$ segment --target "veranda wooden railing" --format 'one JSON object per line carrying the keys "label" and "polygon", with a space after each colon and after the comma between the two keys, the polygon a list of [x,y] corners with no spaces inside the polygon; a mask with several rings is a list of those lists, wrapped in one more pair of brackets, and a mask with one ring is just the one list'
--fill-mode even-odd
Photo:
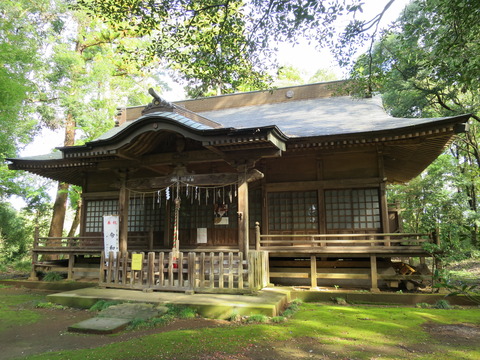
{"label": "veranda wooden railing", "polygon": [[[103,248],[104,240],[102,236],[87,236],[65,237],[43,237],[35,236],[34,240],[33,249],[35,251],[45,252],[72,251],[79,250],[100,252]],[[153,250],[153,242],[150,235],[148,234],[137,234],[128,236],[129,247],[136,250],[140,249]]]}
{"label": "veranda wooden railing", "polygon": [[349,253],[353,254],[366,253],[390,254],[395,253],[401,254],[418,253],[424,252],[422,244],[429,242],[434,242],[438,241],[434,234],[418,233],[385,233],[363,234],[288,234],[274,235],[260,234],[259,230],[257,227],[256,238],[256,250],[261,250],[273,252],[277,252],[318,253]]}
{"label": "veranda wooden railing", "polygon": [[[123,254],[110,252],[107,257],[102,251],[100,271],[100,285],[104,287],[167,291],[185,291],[190,290],[200,292],[208,292],[243,293],[257,290],[267,285],[268,281],[268,253],[260,251],[250,251],[246,259],[243,257],[243,253],[203,252],[199,253],[191,252],[186,253],[180,252],[177,257],[171,252],[160,252],[138,253],[130,252]],[[140,264],[134,265],[134,254],[141,257]]]}

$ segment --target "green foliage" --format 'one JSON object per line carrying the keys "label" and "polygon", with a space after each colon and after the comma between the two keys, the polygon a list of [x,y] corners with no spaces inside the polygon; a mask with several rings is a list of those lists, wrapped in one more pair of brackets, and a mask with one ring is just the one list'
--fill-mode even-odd
{"label": "green foliage", "polygon": [[264,323],[268,322],[268,318],[266,315],[260,314],[255,314],[247,317],[246,322],[249,323]]}
{"label": "green foliage", "polygon": [[55,304],[50,302],[40,302],[36,304],[37,309],[38,308],[47,309],[64,310],[68,308],[67,307],[59,304]]}
{"label": "green foliage", "polygon": [[107,300],[100,300],[90,307],[89,311],[96,312],[98,312],[106,309],[111,306],[116,305],[123,303],[123,301]]}
{"label": "green foliage", "polygon": [[152,328],[160,326],[164,326],[176,319],[191,319],[197,317],[197,312],[193,309],[189,307],[173,304],[167,304],[168,311],[165,313],[157,317],[149,319],[135,319],[131,322],[127,328],[127,330],[132,330],[145,329]]}
{"label": "green foliage", "polygon": [[388,188],[388,196],[390,201],[398,203],[402,209],[401,216],[403,222],[402,227],[405,232],[418,233],[431,233],[435,231],[439,233],[440,245],[434,244],[424,244],[425,249],[431,253],[442,258],[445,263],[464,258],[467,254],[472,244],[471,229],[475,226],[476,213],[470,210],[469,197],[464,187],[465,179],[457,160],[448,154],[443,154],[428,167],[422,174],[405,185],[393,185]]}
{"label": "green foliage", "polygon": [[291,302],[290,302],[286,308],[282,313],[282,316],[287,318],[293,316],[300,308],[302,304],[302,301],[298,299],[296,299]]}
{"label": "green foliage", "polygon": [[194,309],[187,306],[180,305],[174,304],[167,304],[168,311],[167,314],[169,314],[177,318],[185,319],[194,318],[197,316],[197,312]]}
{"label": "green foliage", "polygon": [[449,310],[453,308],[447,300],[441,299],[442,300],[438,300],[433,307],[433,308],[438,309],[444,309]]}
{"label": "green foliage", "polygon": [[444,289],[448,291],[448,296],[453,296],[460,295],[464,296],[474,303],[480,305],[480,286],[476,280],[472,283],[457,279],[453,277],[451,272],[445,269],[439,270],[437,269],[434,273],[434,288]]}
{"label": "green foliage", "polygon": [[344,299],[346,298],[338,297],[333,297],[332,300],[335,304],[344,305],[348,304],[346,303],[348,302]]}
{"label": "green foliage", "polygon": [[277,316],[273,317],[269,320],[273,323],[282,323],[286,321],[288,319],[284,316]]}
{"label": "green foliage", "polygon": [[16,210],[7,203],[0,202],[0,261],[8,263],[12,262],[15,260],[21,260],[27,253],[33,240],[32,229],[24,218],[20,216]]}
{"label": "green foliage", "polygon": [[[417,0],[411,2],[390,31],[386,32],[370,53],[364,55],[357,62],[352,73],[354,87],[358,94],[370,94],[381,91],[385,106],[394,117],[439,117],[470,113],[475,120],[470,125],[470,131],[456,137],[449,152],[429,167],[427,173],[409,183],[403,196],[402,207],[404,211],[406,231],[431,231],[438,226],[442,240],[458,253],[465,253],[471,246],[480,247],[479,235],[480,215],[478,206],[480,198],[480,137],[480,106],[478,72],[480,61],[477,55],[480,50],[479,39],[480,25],[476,19],[480,6],[479,2],[469,2],[467,7],[464,0]],[[397,188],[399,195],[403,191]]]}
{"label": "green foliage", "polygon": [[415,307],[417,308],[421,308],[426,309],[431,308],[431,305],[427,303],[417,303]]}
{"label": "green foliage", "polygon": [[[263,88],[271,82],[267,70],[276,66],[274,54],[277,45],[281,42],[297,43],[301,39],[306,39],[319,46],[329,46],[342,62],[348,62],[358,42],[362,42],[368,38],[367,34],[380,18],[376,18],[371,22],[363,21],[353,17],[361,11],[361,3],[356,0],[303,1],[299,2],[258,0],[245,1],[239,0],[208,0],[187,2],[179,0],[164,2],[118,0],[78,0],[78,8],[84,9],[92,16],[98,16],[116,32],[130,32],[152,39],[152,45],[145,50],[136,51],[132,50],[123,51],[145,59],[157,56],[167,66],[178,74],[178,78],[187,81],[189,96],[193,97],[232,92],[239,90],[245,91]],[[350,24],[337,32],[334,25],[341,22]]]}
{"label": "green foliage", "polygon": [[48,282],[55,282],[64,280],[65,278],[64,274],[58,272],[50,271],[51,272],[47,272],[43,277],[42,280]]}

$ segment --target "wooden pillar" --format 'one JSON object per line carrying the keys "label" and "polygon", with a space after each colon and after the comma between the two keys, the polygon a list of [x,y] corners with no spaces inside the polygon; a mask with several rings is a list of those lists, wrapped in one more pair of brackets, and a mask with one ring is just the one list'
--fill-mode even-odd
{"label": "wooden pillar", "polygon": [[69,256],[68,263],[67,280],[73,280],[73,271],[75,260],[75,255],[72,253],[70,253]]}
{"label": "wooden pillar", "polygon": [[[385,167],[384,162],[383,151],[380,147],[377,149],[378,171],[379,176],[382,180],[379,187],[380,191],[380,207],[381,211],[382,231],[384,233],[390,233],[390,229],[388,207],[388,201],[386,195],[386,183],[387,179],[385,173]],[[384,244],[386,247],[391,245],[389,236],[386,236]]]}
{"label": "wooden pillar", "polygon": [[245,175],[241,174],[239,177],[238,196],[238,234],[239,250],[244,253],[244,257],[247,258],[248,254],[249,246],[249,225],[248,202],[248,184]]}
{"label": "wooden pillar", "polygon": [[260,226],[259,222],[255,222],[255,250],[259,251],[261,246],[261,237]]}
{"label": "wooden pillar", "polygon": [[128,219],[129,197],[129,191],[126,187],[126,173],[121,173],[121,178],[120,176],[121,184],[119,194],[119,222],[120,220],[119,229],[119,250],[121,254],[126,254],[128,250],[127,242],[128,234]]}
{"label": "wooden pillar", "polygon": [[[380,203],[381,213],[382,225],[383,233],[390,233],[389,215],[388,210],[388,203],[386,193],[386,186],[385,182],[384,182],[380,184],[380,197],[381,205]],[[384,241],[385,246],[389,246],[391,245],[390,240],[390,236],[385,236],[385,243]]]}
{"label": "wooden pillar", "polygon": [[371,274],[370,279],[371,277],[371,292],[379,292],[378,284],[377,265],[377,260],[376,255],[371,255],[370,258],[370,262]]}
{"label": "wooden pillar", "polygon": [[317,260],[316,256],[311,256],[310,260],[311,266],[311,286],[312,288],[316,288],[317,286]]}

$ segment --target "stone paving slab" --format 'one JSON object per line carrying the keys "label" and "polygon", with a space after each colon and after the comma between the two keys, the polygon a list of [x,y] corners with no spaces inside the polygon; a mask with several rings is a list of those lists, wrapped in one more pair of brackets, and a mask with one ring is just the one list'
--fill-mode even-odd
{"label": "stone paving slab", "polygon": [[168,308],[157,304],[139,303],[123,303],[121,304],[113,305],[101,311],[97,316],[103,318],[116,318],[130,320],[138,319],[145,320],[153,318],[159,316],[168,312]]}
{"label": "stone paving slab", "polygon": [[206,318],[226,319],[234,314],[245,315],[262,314],[268,316],[276,316],[290,300],[290,290],[285,288],[266,288],[253,295],[200,294],[190,294],[166,292],[145,292],[133,290],[96,288],[84,288],[55,294],[51,294],[47,296],[48,301],[72,307],[91,308],[98,300],[115,300],[127,302],[137,302],[157,304],[173,304],[189,306],[197,310],[200,315]]}
{"label": "stone paving slab", "polygon": [[96,317],[82,321],[69,327],[67,331],[95,334],[112,334],[123,330],[128,326],[131,321],[139,319],[142,320],[146,320],[157,317],[167,312],[168,308],[164,306],[156,304],[140,303],[122,303],[120,304],[113,305],[101,311]]}
{"label": "stone paving slab", "polygon": [[125,329],[131,321],[131,319],[127,319],[99,317],[95,317],[80,322],[68,327],[68,331],[73,332],[85,333],[94,334],[112,334],[116,333]]}

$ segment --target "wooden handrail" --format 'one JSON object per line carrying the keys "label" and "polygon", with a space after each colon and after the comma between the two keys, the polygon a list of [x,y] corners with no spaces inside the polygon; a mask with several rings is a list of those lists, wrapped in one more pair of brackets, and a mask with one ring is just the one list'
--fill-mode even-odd
{"label": "wooden handrail", "polygon": [[320,237],[324,238],[345,237],[387,237],[385,236],[392,237],[413,237],[415,236],[431,237],[431,234],[425,233],[374,233],[370,234],[366,233],[362,234],[353,234],[344,233],[340,234],[261,234],[259,238],[272,237]]}
{"label": "wooden handrail", "polygon": [[399,248],[412,247],[421,247],[421,243],[431,242],[432,238],[431,234],[421,233],[375,233],[373,234],[265,234],[256,236],[257,248],[266,250],[284,248],[291,248],[309,246],[315,248],[334,248],[344,246],[355,248],[359,248],[366,245],[373,247]]}

